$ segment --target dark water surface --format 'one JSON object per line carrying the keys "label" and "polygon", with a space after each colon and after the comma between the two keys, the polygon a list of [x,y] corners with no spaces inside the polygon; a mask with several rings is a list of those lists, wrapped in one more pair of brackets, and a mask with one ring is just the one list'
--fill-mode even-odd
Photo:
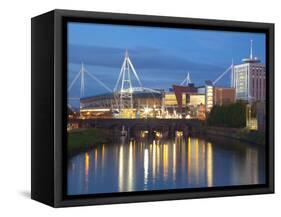
{"label": "dark water surface", "polygon": [[69,159],[68,164],[68,194],[70,195],[137,191],[166,189],[207,187],[218,186],[247,185],[250,184],[261,184],[265,183],[265,171],[264,148],[259,146],[245,143],[236,140],[226,139],[207,140],[202,138],[190,137],[184,140],[181,136],[172,140],[130,141],[121,138],[119,144],[104,144],[98,145],[86,152],[78,154]]}

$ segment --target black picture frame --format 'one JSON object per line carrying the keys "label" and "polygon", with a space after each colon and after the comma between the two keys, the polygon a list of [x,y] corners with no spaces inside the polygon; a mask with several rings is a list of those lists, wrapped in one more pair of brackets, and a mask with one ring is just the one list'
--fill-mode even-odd
{"label": "black picture frame", "polygon": [[[229,21],[171,17],[138,15],[95,12],[63,10],[54,10],[42,15],[32,18],[31,41],[31,48],[32,100],[32,119],[31,170],[32,174],[31,181],[31,198],[54,207],[59,207],[137,202],[181,199],[215,197],[245,195],[274,193],[274,23],[264,23]],[[266,136],[267,145],[266,154],[267,179],[265,185],[243,186],[217,187],[198,189],[183,189],[139,192],[117,193],[93,195],[66,196],[66,133],[67,109],[66,51],[66,25],[68,21],[91,22],[133,25],[200,29],[232,31],[247,32],[261,32],[266,34],[266,50],[267,96],[266,113],[267,117]]]}

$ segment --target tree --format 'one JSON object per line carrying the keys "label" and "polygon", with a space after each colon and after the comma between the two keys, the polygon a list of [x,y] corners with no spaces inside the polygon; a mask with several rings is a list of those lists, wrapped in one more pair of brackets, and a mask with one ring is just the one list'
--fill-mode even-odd
{"label": "tree", "polygon": [[212,109],[208,116],[207,120],[207,124],[211,126],[225,127],[242,128],[246,126],[246,103],[241,101],[237,101],[236,103],[225,105],[215,105]]}

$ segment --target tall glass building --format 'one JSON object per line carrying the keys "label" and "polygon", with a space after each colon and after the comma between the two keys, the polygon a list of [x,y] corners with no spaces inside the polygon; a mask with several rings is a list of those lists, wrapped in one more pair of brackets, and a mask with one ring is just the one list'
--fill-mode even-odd
{"label": "tall glass building", "polygon": [[244,100],[249,102],[260,101],[262,102],[265,101],[266,93],[266,80],[265,78],[266,74],[266,70],[265,65],[261,63],[257,57],[253,57],[252,50],[252,40],[251,42],[250,57],[242,60],[242,63],[233,67],[232,74],[231,84],[236,90],[236,99]]}

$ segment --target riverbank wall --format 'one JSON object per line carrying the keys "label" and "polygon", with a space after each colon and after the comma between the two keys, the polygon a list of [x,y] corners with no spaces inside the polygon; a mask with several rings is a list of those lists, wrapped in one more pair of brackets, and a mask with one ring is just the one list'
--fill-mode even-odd
{"label": "riverbank wall", "polygon": [[201,135],[208,136],[219,137],[223,137],[240,140],[240,141],[247,142],[259,145],[265,145],[265,134],[261,132],[255,131],[250,130],[246,128],[226,128],[222,127],[206,126],[201,126],[199,132]]}

